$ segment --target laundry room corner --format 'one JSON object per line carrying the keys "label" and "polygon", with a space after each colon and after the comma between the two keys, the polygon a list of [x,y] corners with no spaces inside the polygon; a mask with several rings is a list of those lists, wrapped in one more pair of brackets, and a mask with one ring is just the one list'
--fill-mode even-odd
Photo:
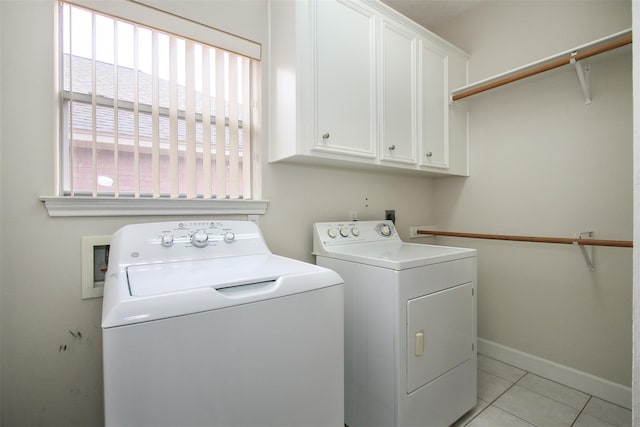
{"label": "laundry room corner", "polygon": [[[590,59],[590,82],[593,100],[586,103],[573,67],[554,70],[461,100],[469,107],[472,172],[468,179],[451,178],[438,181],[434,189],[437,224],[440,230],[507,235],[572,237],[592,230],[594,238],[629,240],[632,235],[632,141],[631,50],[628,46]],[[478,336],[488,344],[484,349],[496,349],[501,346],[552,362],[621,385],[627,396],[616,404],[631,406],[632,249],[593,247],[594,271],[590,269],[578,246],[439,237],[438,243],[459,245],[478,249]],[[536,2],[490,2],[435,31],[470,52],[469,79],[476,82],[631,27],[630,1],[606,2],[553,2],[542,8]]]}

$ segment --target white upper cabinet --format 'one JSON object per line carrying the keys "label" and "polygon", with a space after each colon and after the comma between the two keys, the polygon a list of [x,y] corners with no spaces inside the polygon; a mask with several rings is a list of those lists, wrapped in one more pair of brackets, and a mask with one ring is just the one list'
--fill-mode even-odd
{"label": "white upper cabinet", "polygon": [[270,20],[269,69],[270,74],[269,97],[269,161],[287,160],[427,173],[468,175],[467,119],[463,107],[449,105],[449,90],[466,84],[467,56],[456,48],[376,0],[322,0],[284,1],[274,0],[269,3]]}
{"label": "white upper cabinet", "polygon": [[447,83],[448,71],[448,56],[446,52],[435,44],[425,40],[421,40],[420,45],[421,84],[420,91],[422,98],[419,125],[421,156],[420,165],[434,168],[447,169],[449,165],[448,133],[448,87]]}
{"label": "white upper cabinet", "polygon": [[330,1],[319,1],[316,6],[316,32],[315,39],[317,51],[315,56],[316,70],[316,106],[317,132],[313,148],[318,151],[372,159],[376,158],[376,145],[375,60],[375,16],[373,11],[356,2]]}
{"label": "white upper cabinet", "polygon": [[380,128],[381,142],[380,159],[386,161],[415,165],[417,161],[417,107],[416,100],[418,93],[417,85],[416,58],[417,34],[406,27],[384,18],[382,22],[380,57],[381,69],[379,97],[381,113]]}

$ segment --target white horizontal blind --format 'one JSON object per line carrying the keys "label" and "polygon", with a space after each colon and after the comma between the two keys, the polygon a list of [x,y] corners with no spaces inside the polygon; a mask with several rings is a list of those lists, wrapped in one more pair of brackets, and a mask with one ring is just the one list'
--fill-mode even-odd
{"label": "white horizontal blind", "polygon": [[207,44],[61,2],[62,104],[62,172],[63,194],[70,195],[194,198],[251,198],[251,59]]}

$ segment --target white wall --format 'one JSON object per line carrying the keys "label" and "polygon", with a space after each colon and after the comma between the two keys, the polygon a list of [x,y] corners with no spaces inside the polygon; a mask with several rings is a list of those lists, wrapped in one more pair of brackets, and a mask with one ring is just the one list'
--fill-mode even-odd
{"label": "white wall", "polygon": [[[485,233],[569,237],[580,231],[595,230],[595,238],[632,240],[632,103],[630,46],[590,59],[593,103],[586,106],[573,68],[566,67],[470,98],[471,178],[440,180],[435,187],[437,225],[446,230]],[[572,246],[440,238],[441,242],[478,248],[479,260],[478,307],[479,337],[625,386],[631,386],[632,330],[632,249],[595,247],[596,270],[589,273],[578,248]],[[524,1],[512,2],[496,1],[477,8],[436,32],[471,54],[470,74],[472,82],[580,45],[630,27],[630,1]]]}
{"label": "white wall", "polygon": [[[102,218],[49,218],[38,196],[54,194],[55,138],[53,60],[53,0],[1,0],[0,4],[1,98],[0,229],[3,233],[0,268],[1,297],[0,320],[2,391],[1,424],[8,426],[34,425],[85,426],[102,424],[101,299],[81,300],[80,265],[81,236],[110,234],[127,223],[174,219],[155,217]],[[269,245],[274,252],[304,260],[311,261],[311,225],[316,221],[346,218],[350,210],[358,210],[361,219],[383,218],[385,209],[395,208],[402,236],[407,237],[409,225],[432,222],[433,182],[425,178],[264,163],[263,197],[271,202],[261,224]],[[221,29],[266,43],[266,4],[264,0],[249,1],[217,0],[209,2],[162,1],[155,4]],[[82,341],[73,337],[70,332],[81,331]],[[248,13],[248,20],[239,17]],[[59,349],[67,344],[66,352]]]}

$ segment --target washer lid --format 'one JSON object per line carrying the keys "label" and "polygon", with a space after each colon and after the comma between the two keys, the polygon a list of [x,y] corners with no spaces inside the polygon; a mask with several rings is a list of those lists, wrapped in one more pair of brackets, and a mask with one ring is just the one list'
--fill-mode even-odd
{"label": "washer lid", "polygon": [[127,277],[131,296],[149,296],[206,287],[216,289],[273,281],[284,275],[298,274],[309,271],[309,265],[284,258],[272,256],[271,254],[254,255],[198,260],[161,263],[131,266],[127,267]]}
{"label": "washer lid", "polygon": [[342,285],[343,281],[334,271],[311,264],[270,254],[265,254],[176,262],[170,262],[131,266],[112,273],[106,278],[102,317],[102,328],[110,328],[214,310],[310,292],[333,286]]}

